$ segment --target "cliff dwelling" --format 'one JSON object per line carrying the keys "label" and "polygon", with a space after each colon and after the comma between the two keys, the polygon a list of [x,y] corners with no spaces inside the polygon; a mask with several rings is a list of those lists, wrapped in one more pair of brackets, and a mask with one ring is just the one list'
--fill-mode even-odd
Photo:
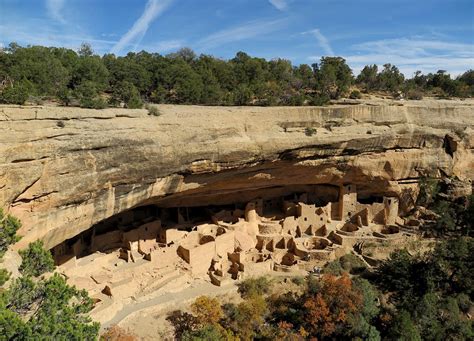
{"label": "cliff dwelling", "polygon": [[[95,112],[70,108],[4,108],[10,119],[2,121],[2,137],[6,141],[0,187],[0,200],[10,213],[20,219],[23,225],[18,232],[22,237],[15,247],[22,250],[38,239],[54,254],[58,272],[65,276],[70,284],[87,291],[96,302],[92,315],[98,322],[107,322],[131,305],[143,306],[186,287],[192,292],[196,283],[207,285],[213,290],[225,290],[240,279],[268,273],[277,276],[303,276],[350,252],[368,266],[374,266],[392,249],[405,247],[412,239],[419,238],[419,217],[412,215],[421,176],[438,178],[446,176],[473,179],[472,137],[472,103],[461,103],[454,108],[448,102],[426,107],[413,102],[402,107],[371,102],[363,105],[322,108],[241,108],[184,107],[163,106],[160,117],[151,117],[144,111],[127,111],[127,117],[111,109],[103,111],[99,120]],[[64,128],[57,127],[57,121],[64,116],[71,117]],[[305,134],[306,127],[315,127],[318,132],[310,136]],[[473,190],[469,181],[466,193]]]}
{"label": "cliff dwelling", "polygon": [[50,249],[60,269],[75,283],[95,294],[97,299],[104,295],[113,296],[130,295],[130,291],[150,289],[156,284],[156,275],[163,280],[184,273],[191,278],[203,278],[218,286],[230,281],[274,271],[289,273],[295,273],[311,271],[347,253],[362,242],[373,241],[398,242],[410,234],[409,228],[403,226],[403,219],[399,218],[399,201],[397,197],[367,197],[359,199],[356,184],[346,184],[341,186],[323,185],[305,186],[306,192],[288,193],[282,196],[258,198],[245,202],[238,200],[233,204],[217,205],[168,207],[175,202],[163,200],[162,206],[152,205],[137,207],[114,216],[95,225],[88,230]]}

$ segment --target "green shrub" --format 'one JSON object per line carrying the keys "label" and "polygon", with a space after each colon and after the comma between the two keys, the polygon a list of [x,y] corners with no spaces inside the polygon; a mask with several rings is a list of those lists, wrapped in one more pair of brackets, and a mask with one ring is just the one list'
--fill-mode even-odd
{"label": "green shrub", "polygon": [[437,179],[426,177],[421,177],[419,181],[419,194],[417,200],[417,205],[428,206],[434,202],[440,190],[439,180]]}
{"label": "green shrub", "polygon": [[155,116],[160,116],[161,114],[161,113],[157,107],[156,106],[148,105],[147,104],[146,108],[148,111],[148,115]]}
{"label": "green shrub", "polygon": [[10,273],[5,269],[1,268],[0,271],[0,287],[4,285],[9,279],[10,277]]}
{"label": "green shrub", "polygon": [[271,287],[271,283],[269,279],[265,277],[259,277],[257,278],[250,278],[243,281],[238,284],[238,291],[243,298],[247,298],[256,296],[260,296],[266,294],[270,291]]}
{"label": "green shrub", "polygon": [[361,99],[362,97],[362,95],[360,91],[358,90],[353,90],[350,94],[349,98],[350,97],[352,99]]}
{"label": "green shrub", "polygon": [[305,135],[307,136],[311,136],[315,134],[316,134],[317,130],[314,128],[310,127],[306,127],[305,130]]}
{"label": "green shrub", "polygon": [[187,331],[183,333],[181,340],[184,341],[199,341],[203,340],[210,341],[219,341],[224,340],[221,330],[217,326],[213,325],[207,325],[203,327],[194,331]]}
{"label": "green shrub", "polygon": [[313,106],[323,106],[329,104],[330,100],[329,96],[328,96],[324,94],[320,95],[315,95],[310,98],[310,102],[309,104]]}
{"label": "green shrub", "polygon": [[10,245],[18,241],[19,237],[15,235],[17,231],[21,226],[20,221],[14,217],[10,215],[5,215],[2,209],[0,207],[0,259],[2,258],[8,247]]}
{"label": "green shrub", "polygon": [[338,276],[342,274],[344,271],[339,260],[334,260],[334,261],[327,263],[324,267],[322,271],[322,272],[326,274],[330,274]]}
{"label": "green shrub", "polygon": [[50,252],[50,251],[43,249],[43,241],[36,241],[29,244],[28,248],[24,250],[19,251],[20,255],[22,258],[22,262],[19,269],[21,273],[28,276],[32,276],[36,277],[41,275],[54,269],[54,261]]}
{"label": "green shrub", "polygon": [[132,109],[139,109],[143,107],[143,103],[138,93],[138,91],[136,94],[132,96],[126,104],[127,108]]}
{"label": "green shrub", "polygon": [[80,84],[73,92],[74,97],[78,99],[80,107],[87,108],[99,109],[103,109],[107,107],[106,101],[99,96],[96,86],[93,82],[89,81],[84,81],[86,82]]}
{"label": "green shrub", "polygon": [[296,277],[293,277],[291,280],[293,283],[299,286],[303,286],[301,285],[305,284],[305,278],[300,276]]}
{"label": "green shrub", "polygon": [[360,273],[366,269],[366,266],[364,262],[359,258],[355,255],[350,253],[343,256],[339,259],[339,263],[341,264],[342,269],[352,274]]}
{"label": "green shrub", "polygon": [[58,98],[61,105],[65,106],[69,106],[71,103],[73,99],[72,92],[70,89],[66,88],[61,88],[63,89],[60,89],[57,95],[57,99]]}
{"label": "green shrub", "polygon": [[28,98],[31,90],[29,84],[26,82],[17,82],[12,85],[5,87],[0,94],[0,103],[14,104],[23,105]]}

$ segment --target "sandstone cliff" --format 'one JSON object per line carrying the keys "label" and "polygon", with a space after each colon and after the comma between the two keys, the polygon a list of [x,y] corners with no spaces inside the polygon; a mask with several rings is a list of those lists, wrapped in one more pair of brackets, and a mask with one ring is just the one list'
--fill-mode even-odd
{"label": "sandstone cliff", "polygon": [[109,109],[100,111],[74,108],[0,106],[0,207],[5,207],[23,221],[21,247],[38,238],[43,238],[48,248],[87,229],[95,223],[137,205],[156,203],[164,206],[224,203],[247,199],[264,191],[283,193],[309,185],[355,183],[363,195],[391,194],[401,197],[403,210],[409,209],[414,196],[413,185],[420,175],[454,175],[467,180],[474,179],[474,100],[461,101],[371,102],[358,105],[338,105],[325,108],[311,107],[238,108],[234,107],[158,106],[161,116],[149,116],[146,110]]}

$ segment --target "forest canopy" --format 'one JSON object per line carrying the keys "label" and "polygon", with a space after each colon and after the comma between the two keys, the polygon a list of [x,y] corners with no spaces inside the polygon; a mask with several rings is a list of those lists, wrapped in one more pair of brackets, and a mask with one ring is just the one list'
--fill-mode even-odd
{"label": "forest canopy", "polygon": [[13,42],[7,47],[0,50],[0,103],[23,104],[27,102],[40,103],[45,100],[54,100],[65,106],[72,105],[99,109],[109,106],[113,107],[121,105],[128,108],[141,108],[144,102],[155,103],[215,105],[258,105],[263,106],[286,105],[323,105],[334,99],[343,97],[360,98],[363,93],[383,92],[395,96],[402,94],[408,99],[420,99],[425,95],[441,97],[470,97],[474,95],[474,70],[469,70],[454,79],[444,70],[425,75],[419,71],[407,80],[395,65],[385,64],[381,70],[377,65],[366,65],[357,77],[342,57],[322,57],[319,63],[294,65],[288,60],[278,58],[270,60],[250,56],[240,51],[229,61],[202,54],[198,56],[188,47],[165,56],[144,51],[118,56],[112,54],[96,55],[88,44],[83,44],[77,51],[65,48],[37,46],[23,47]]}

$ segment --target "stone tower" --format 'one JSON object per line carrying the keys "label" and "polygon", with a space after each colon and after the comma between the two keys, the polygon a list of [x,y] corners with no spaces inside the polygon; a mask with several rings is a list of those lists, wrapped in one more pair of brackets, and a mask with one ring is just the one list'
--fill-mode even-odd
{"label": "stone tower", "polygon": [[356,213],[357,195],[356,189],[356,185],[352,184],[347,184],[349,185],[344,185],[340,187],[339,194],[339,216],[341,221],[345,221],[350,219]]}
{"label": "stone tower", "polygon": [[393,225],[395,224],[398,217],[399,202],[398,198],[394,197],[385,197],[383,198],[384,210],[384,221],[385,225]]}

